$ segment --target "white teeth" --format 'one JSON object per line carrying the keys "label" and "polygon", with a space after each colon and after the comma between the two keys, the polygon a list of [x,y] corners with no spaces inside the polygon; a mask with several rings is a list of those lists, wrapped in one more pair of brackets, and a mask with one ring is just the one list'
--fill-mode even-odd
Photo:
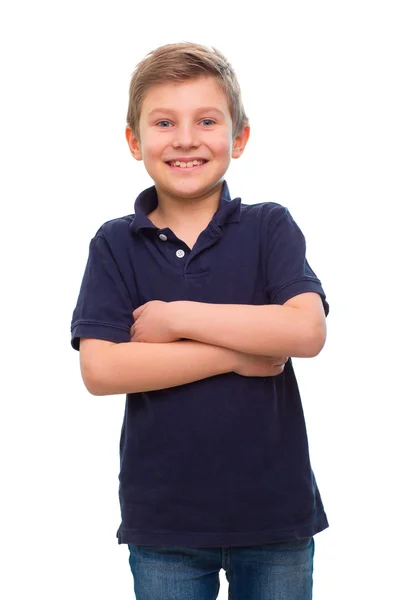
{"label": "white teeth", "polygon": [[186,162],[175,161],[171,163],[173,165],[171,166],[176,166],[184,168],[190,168],[194,166],[198,166],[203,164],[206,161],[199,161],[196,160],[185,163]]}

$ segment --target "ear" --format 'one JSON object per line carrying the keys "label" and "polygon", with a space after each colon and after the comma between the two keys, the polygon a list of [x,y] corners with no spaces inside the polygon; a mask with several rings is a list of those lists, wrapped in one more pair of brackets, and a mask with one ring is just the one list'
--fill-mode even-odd
{"label": "ear", "polygon": [[142,156],[139,139],[137,138],[132,130],[129,126],[127,126],[125,131],[126,135],[126,139],[131,153],[136,160],[142,160]]}
{"label": "ear", "polygon": [[243,128],[242,133],[236,136],[233,142],[232,154],[232,158],[239,158],[242,154],[247,143],[250,135],[250,126],[248,125]]}

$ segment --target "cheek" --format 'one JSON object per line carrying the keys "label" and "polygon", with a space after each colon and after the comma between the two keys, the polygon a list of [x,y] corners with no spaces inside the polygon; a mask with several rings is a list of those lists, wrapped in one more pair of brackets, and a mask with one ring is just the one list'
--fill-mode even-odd
{"label": "cheek", "polygon": [[151,160],[153,158],[158,158],[160,153],[165,146],[165,139],[163,144],[163,141],[160,137],[156,135],[152,135],[151,132],[147,132],[142,141],[142,149],[143,157]]}
{"label": "cheek", "polygon": [[215,144],[213,145],[214,155],[217,156],[221,157],[230,156],[232,145],[230,140],[225,137],[219,137],[221,138],[215,140]]}

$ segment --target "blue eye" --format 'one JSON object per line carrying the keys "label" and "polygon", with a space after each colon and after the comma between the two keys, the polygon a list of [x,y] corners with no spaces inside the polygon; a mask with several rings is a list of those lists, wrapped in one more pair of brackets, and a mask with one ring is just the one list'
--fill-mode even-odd
{"label": "blue eye", "polygon": [[[169,128],[169,125],[172,125],[170,121],[166,120],[162,120],[155,124],[161,128]],[[208,123],[206,124],[211,125],[215,124],[215,121],[211,119],[204,119],[200,122],[203,123]],[[169,124],[166,126],[162,125],[164,124]]]}

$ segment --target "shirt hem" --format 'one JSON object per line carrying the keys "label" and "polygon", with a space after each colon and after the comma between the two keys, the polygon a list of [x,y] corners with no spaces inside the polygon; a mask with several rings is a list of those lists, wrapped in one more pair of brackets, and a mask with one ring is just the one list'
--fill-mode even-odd
{"label": "shirt hem", "polygon": [[286,529],[251,532],[236,532],[232,533],[226,532],[215,533],[205,532],[155,532],[131,529],[125,529],[122,524],[117,532],[118,544],[131,544],[159,546],[202,547],[221,547],[248,546],[283,542],[311,537],[329,527],[328,519],[324,514],[310,524]]}

